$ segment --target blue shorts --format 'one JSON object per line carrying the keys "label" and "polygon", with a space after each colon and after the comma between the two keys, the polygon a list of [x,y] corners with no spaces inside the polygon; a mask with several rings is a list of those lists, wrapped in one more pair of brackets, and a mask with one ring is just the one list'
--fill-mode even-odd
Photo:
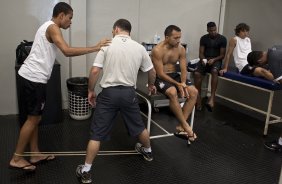
{"label": "blue shorts", "polygon": [[91,126],[91,130],[90,137],[91,140],[102,141],[110,139],[110,133],[115,121],[116,117],[119,111],[124,121],[129,134],[132,136],[136,136],[140,134],[145,128],[145,126],[140,113],[140,109],[138,99],[134,87],[118,86],[112,87],[104,88],[97,98],[97,102]]}

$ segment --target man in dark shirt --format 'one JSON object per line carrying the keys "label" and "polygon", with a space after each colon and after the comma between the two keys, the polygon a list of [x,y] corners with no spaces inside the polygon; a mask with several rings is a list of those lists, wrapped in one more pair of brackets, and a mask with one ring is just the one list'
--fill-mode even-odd
{"label": "man in dark shirt", "polygon": [[[281,84],[282,84],[282,46],[275,46],[269,49],[268,48],[268,52],[258,51],[253,51],[250,53],[249,53],[247,58],[249,65],[255,67],[257,66],[265,68],[269,69],[267,70],[266,70],[264,76],[262,73],[261,77],[263,77],[269,80],[273,80]],[[266,76],[270,76],[271,77],[266,77]]]}
{"label": "man in dark shirt", "polygon": [[196,109],[198,110],[202,110],[201,103],[202,99],[201,98],[201,88],[203,76],[208,72],[211,73],[211,95],[207,103],[206,104],[207,109],[211,112],[214,105],[215,92],[217,87],[218,79],[218,73],[221,68],[222,62],[222,60],[225,56],[227,42],[226,38],[222,35],[218,34],[216,25],[214,22],[211,22],[207,23],[207,32],[209,33],[201,37],[200,41],[199,56],[200,60],[198,63],[197,68],[194,74],[194,78],[195,85],[198,91],[199,96],[198,94]]}

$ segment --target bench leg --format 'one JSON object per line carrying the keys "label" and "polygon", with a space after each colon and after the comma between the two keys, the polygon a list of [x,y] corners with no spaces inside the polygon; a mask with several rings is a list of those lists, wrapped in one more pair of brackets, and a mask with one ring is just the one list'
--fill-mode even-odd
{"label": "bench leg", "polygon": [[137,96],[138,95],[146,101],[148,108],[148,113],[147,118],[148,116],[147,121],[147,130],[149,133],[150,136],[150,132],[151,120],[151,114],[152,110],[150,101],[145,97],[137,92]]}
{"label": "bench leg", "polygon": [[191,114],[190,125],[193,130],[194,118],[195,110],[195,106],[194,106]]}
{"label": "bench leg", "polygon": [[272,104],[274,93],[274,91],[271,91],[269,97],[268,107],[266,117],[264,129],[264,133],[262,134],[267,135],[269,123],[272,106]]}

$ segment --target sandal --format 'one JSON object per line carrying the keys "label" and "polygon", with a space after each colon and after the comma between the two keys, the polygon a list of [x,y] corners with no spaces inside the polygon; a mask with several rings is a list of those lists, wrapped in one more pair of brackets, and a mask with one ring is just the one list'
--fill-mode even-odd
{"label": "sandal", "polygon": [[193,134],[191,135],[192,136],[188,135],[188,139],[189,141],[194,142],[197,138],[196,134],[193,132]]}

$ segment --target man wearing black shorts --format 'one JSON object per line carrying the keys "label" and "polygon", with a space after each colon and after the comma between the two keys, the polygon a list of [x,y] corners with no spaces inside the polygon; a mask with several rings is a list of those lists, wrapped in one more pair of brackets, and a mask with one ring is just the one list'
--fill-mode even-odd
{"label": "man wearing black shorts", "polygon": [[[51,74],[58,48],[66,57],[76,56],[99,51],[102,46],[106,46],[110,42],[107,40],[100,41],[96,46],[88,47],[70,47],[65,41],[62,35],[61,29],[68,29],[71,25],[73,14],[73,10],[69,4],[62,2],[58,2],[53,9],[52,19],[46,22],[37,30],[33,44],[30,53],[19,70],[18,73],[20,77],[19,82],[19,101],[22,106],[21,109],[25,109],[27,115],[26,120],[21,128],[15,152],[9,164],[10,168],[24,170],[32,171],[36,169],[35,165],[43,161],[51,160],[55,159],[53,155],[46,156],[46,155],[40,153],[38,142],[38,125],[39,125],[44,107],[46,96],[46,86]],[[30,145],[30,152],[36,152],[37,156],[31,156],[28,162],[23,156],[23,154],[27,145]]]}
{"label": "man wearing black shorts", "polygon": [[[176,117],[179,123],[176,127],[176,131],[177,131],[175,135],[184,134],[190,141],[194,141],[197,137],[189,125],[187,121],[195,105],[198,93],[197,90],[187,78],[186,59],[186,55],[185,48],[180,44],[181,34],[181,29],[174,25],[170,25],[165,29],[164,33],[165,39],[153,48],[152,53],[152,59],[157,75],[155,84],[158,90],[164,94],[169,98],[170,102],[169,107]],[[182,108],[178,101],[178,92],[181,98],[185,97],[187,98]],[[177,74],[176,65],[179,60],[181,74]]]}
{"label": "man wearing black shorts", "polygon": [[[102,48],[98,53],[93,64],[89,77],[88,94],[89,103],[94,106],[97,103],[92,122],[90,139],[87,148],[87,153],[84,165],[80,165],[77,167],[76,174],[82,183],[91,183],[92,181],[90,171],[93,161],[98,153],[101,141],[110,140],[110,134],[115,118],[119,111],[122,116],[129,134],[139,139],[140,143],[136,144],[135,149],[148,161],[152,161],[153,157],[150,142],[149,134],[145,127],[144,123],[141,117],[137,96],[135,91],[137,76],[139,69],[144,72],[148,72],[148,85],[149,93],[155,93],[156,91],[154,84],[155,80],[155,72],[149,55],[142,45],[131,39],[130,35],[131,29],[131,25],[129,21],[124,19],[119,19],[114,23],[112,32],[114,37],[110,46]],[[103,88],[102,91],[98,96],[96,101],[96,94],[94,90],[99,74],[103,69],[103,75],[99,85]]]}
{"label": "man wearing black shorts", "polygon": [[214,106],[215,93],[217,88],[219,70],[221,69],[222,61],[222,60],[225,56],[227,40],[226,39],[223,35],[218,34],[216,24],[213,22],[209,22],[207,25],[207,32],[209,33],[201,37],[200,41],[199,56],[200,60],[197,65],[197,68],[194,74],[194,78],[195,85],[199,93],[198,94],[196,109],[201,110],[202,109],[201,102],[202,101],[201,96],[201,88],[203,76],[208,72],[211,74],[211,95],[206,105],[207,108],[210,112]]}

